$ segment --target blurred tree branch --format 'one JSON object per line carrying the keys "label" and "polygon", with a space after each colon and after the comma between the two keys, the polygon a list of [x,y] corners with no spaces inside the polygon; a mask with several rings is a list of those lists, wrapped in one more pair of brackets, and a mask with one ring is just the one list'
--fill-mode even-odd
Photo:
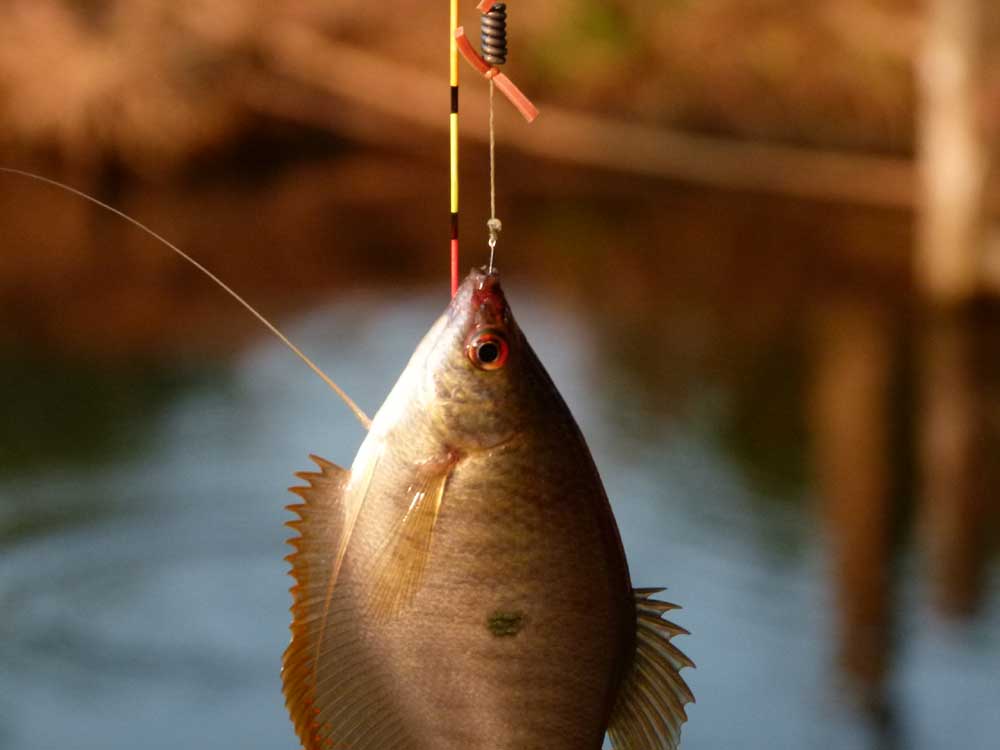
{"label": "blurred tree branch", "polygon": [[[911,161],[902,158],[860,155],[692,135],[664,128],[578,112],[541,102],[543,117],[529,127],[522,127],[510,113],[502,113],[504,131],[518,130],[508,145],[529,154],[587,166],[689,181],[727,189],[749,189],[827,200],[842,200],[872,205],[906,207],[914,202],[914,176]],[[272,57],[274,69],[287,78],[356,106],[437,131],[448,127],[441,106],[444,79],[388,60],[378,54],[333,40],[305,26],[287,25],[274,28],[265,46]],[[318,125],[330,125],[330,110],[307,96],[293,100],[277,91],[288,84],[275,82],[253,95],[254,106]],[[463,138],[486,140],[486,96],[483,88],[470,85],[463,88]],[[372,137],[372,121],[346,119],[336,124],[353,128],[357,136]]]}
{"label": "blurred tree branch", "polygon": [[[543,105],[543,118],[532,128],[502,117],[503,145],[545,158],[732,189],[746,189],[888,207],[915,207],[920,195],[914,168],[907,154],[912,128],[911,64],[920,36],[921,16],[915,0],[817,0],[806,8],[797,0],[716,0],[710,4],[654,0],[579,5],[575,0],[549,0],[518,7],[518,79]],[[415,124],[433,134],[443,127],[444,66],[440,53],[445,12],[438,19],[414,0],[400,0],[388,10],[357,0],[263,0],[250,4],[240,0],[87,0],[7,0],[0,38],[0,145],[7,154],[49,154],[86,171],[112,161],[146,174],[167,171],[194,155],[237,140],[242,133],[273,116],[370,141],[414,144],[408,129]],[[464,138],[484,138],[484,89],[469,77],[463,89]],[[696,135],[690,129],[734,136]]]}

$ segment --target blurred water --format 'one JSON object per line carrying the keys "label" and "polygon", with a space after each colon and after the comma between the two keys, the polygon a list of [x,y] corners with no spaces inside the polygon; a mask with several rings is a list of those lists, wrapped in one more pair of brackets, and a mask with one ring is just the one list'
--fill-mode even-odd
{"label": "blurred water", "polygon": [[[132,393],[93,404],[74,440],[64,440],[42,461],[4,460],[0,497],[0,747],[18,750],[211,747],[296,748],[282,704],[278,667],[288,633],[285,491],[311,451],[347,465],[362,437],[360,428],[326,388],[277,344],[262,340],[229,366],[158,372],[159,388],[149,388],[150,372],[110,376],[115,387],[90,393]],[[698,699],[683,735],[686,750],[726,747],[767,748],[994,748],[1000,725],[995,707],[1000,666],[1000,600],[995,561],[987,571],[983,603],[973,618],[955,622],[931,614],[925,558],[917,545],[904,542],[893,558],[890,634],[895,656],[884,690],[889,707],[865,712],[857,681],[839,671],[839,634],[833,541],[801,449],[757,460],[734,446],[726,416],[739,391],[710,375],[665,406],[620,383],[627,365],[614,356],[580,310],[563,303],[546,303],[545,291],[512,281],[507,284],[514,310],[587,434],[612,499],[637,586],[668,585],[671,599],[686,606],[675,619],[694,633],[681,644],[699,666],[686,675]],[[444,302],[440,293],[396,290],[355,294],[299,320],[289,332],[370,411],[374,410]],[[24,417],[35,407],[50,422],[84,395],[54,385],[73,376],[40,368],[37,399],[20,408],[19,444],[46,443],[57,430]],[[803,411],[802,393],[784,389],[768,402],[791,400],[793,413]],[[683,353],[667,345],[665,364],[682,368]],[[795,382],[804,377],[793,355],[782,364]],[[755,357],[735,358],[732,368],[752,373]],[[779,493],[752,468],[778,475]]]}

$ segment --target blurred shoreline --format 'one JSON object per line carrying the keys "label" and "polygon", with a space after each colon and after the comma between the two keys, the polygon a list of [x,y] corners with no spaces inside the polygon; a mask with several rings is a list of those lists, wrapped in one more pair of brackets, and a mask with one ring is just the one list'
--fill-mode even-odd
{"label": "blurred shoreline", "polygon": [[[807,304],[815,295],[841,288],[866,288],[905,308],[911,292],[908,270],[912,228],[905,212],[774,198],[765,194],[699,189],[685,184],[555,165],[537,166],[531,159],[505,153],[499,203],[507,224],[497,257],[502,269],[552,290],[586,290],[597,308],[669,297],[677,308],[694,301],[723,309],[751,308],[773,320]],[[441,160],[368,150],[255,166],[248,160],[235,174],[227,170],[178,183],[75,183],[150,226],[202,262],[263,311],[279,317],[305,309],[348,288],[444,283],[447,277],[446,166]],[[233,345],[257,334],[257,323],[198,271],[123,220],[61,190],[5,174],[0,209],[7,247],[0,264],[0,324],[8,341],[67,351],[156,354]],[[487,214],[485,186],[485,152],[467,148],[463,209],[464,265],[485,263],[484,230],[477,219]]]}

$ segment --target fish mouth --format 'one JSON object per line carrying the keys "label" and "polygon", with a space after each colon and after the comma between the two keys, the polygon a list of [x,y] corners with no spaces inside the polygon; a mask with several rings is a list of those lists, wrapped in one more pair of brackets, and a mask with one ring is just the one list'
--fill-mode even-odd
{"label": "fish mouth", "polygon": [[474,328],[489,327],[507,327],[511,319],[510,309],[500,284],[499,273],[495,268],[488,270],[484,267],[472,271],[467,278],[465,284],[469,284],[469,297],[468,308]]}

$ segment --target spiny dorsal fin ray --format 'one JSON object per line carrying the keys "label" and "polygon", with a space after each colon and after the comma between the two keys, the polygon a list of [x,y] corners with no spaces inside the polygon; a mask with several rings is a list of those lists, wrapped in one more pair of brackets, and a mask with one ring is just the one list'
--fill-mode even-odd
{"label": "spiny dorsal fin ray", "polygon": [[201,263],[143,223],[133,217],[95,197],[62,182],[37,174],[14,168],[0,167],[0,173],[16,175],[49,185],[79,197],[123,219],[165,246],[181,258],[196,268],[246,309],[334,391],[351,411],[366,430],[371,427],[371,420],[347,394],[289,339],[273,324],[240,295]]}
{"label": "spiny dorsal fin ray", "polygon": [[619,692],[608,733],[615,750],[676,750],[680,740],[681,726],[687,718],[683,705],[694,702],[694,696],[680,674],[681,669],[695,664],[670,642],[672,637],[689,634],[685,629],[661,618],[663,613],[678,606],[650,598],[665,589],[634,589],[637,617],[636,649],[631,668]]}
{"label": "spiny dorsal fin ray", "polygon": [[296,550],[285,558],[293,565],[290,572],[294,579],[291,632],[293,637],[284,655],[282,673],[284,693],[294,726],[304,745],[308,747],[313,705],[315,698],[308,683],[312,675],[312,655],[315,650],[313,623],[317,620],[316,609],[325,598],[329,580],[331,550],[335,549],[343,532],[344,512],[342,497],[349,478],[349,472],[323,459],[311,456],[320,472],[300,472],[295,475],[309,486],[289,488],[304,501],[286,507],[299,518],[285,524],[298,533],[288,542]]}
{"label": "spiny dorsal fin ray", "polygon": [[[299,517],[287,524],[299,534],[288,541],[296,550],[286,558],[291,562],[293,604],[292,639],[283,657],[282,678],[286,705],[304,750],[328,750],[332,747],[350,746],[353,750],[403,750],[410,746],[391,704],[390,682],[367,653],[363,636],[357,628],[358,614],[355,596],[346,582],[342,585],[335,580],[356,513],[344,501],[351,473],[323,459],[312,456],[320,471],[297,474],[309,485],[290,489],[304,501],[287,507]],[[349,739],[350,745],[337,744]]]}

